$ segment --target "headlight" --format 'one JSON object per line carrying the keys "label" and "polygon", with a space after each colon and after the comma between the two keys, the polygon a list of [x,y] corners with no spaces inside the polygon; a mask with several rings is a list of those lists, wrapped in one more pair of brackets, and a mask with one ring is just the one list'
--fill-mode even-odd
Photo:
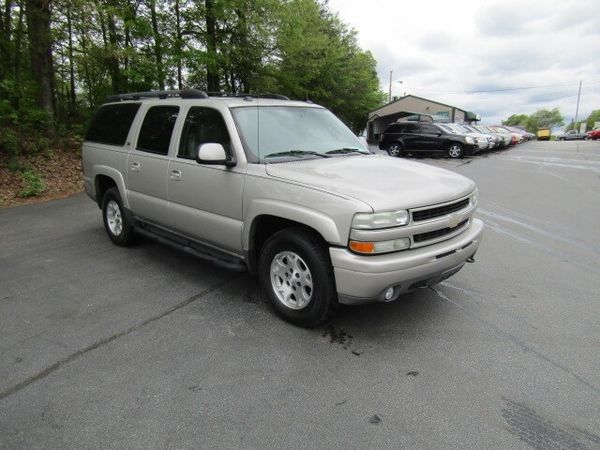
{"label": "headlight", "polygon": [[409,238],[400,238],[395,240],[372,242],[355,241],[351,240],[349,242],[349,248],[356,253],[365,254],[381,254],[404,250],[410,247],[410,242]]}
{"label": "headlight", "polygon": [[476,188],[471,197],[471,204],[475,206],[477,205],[479,197],[479,195],[478,188],[477,190]]}
{"label": "headlight", "polygon": [[469,136],[466,136],[465,139],[466,143],[470,144],[474,144],[475,142],[474,138]]}
{"label": "headlight", "polygon": [[409,221],[409,215],[407,210],[398,210],[400,211],[376,213],[363,213],[355,214],[352,223],[352,228],[357,229],[365,229],[370,230],[397,227],[406,225]]}

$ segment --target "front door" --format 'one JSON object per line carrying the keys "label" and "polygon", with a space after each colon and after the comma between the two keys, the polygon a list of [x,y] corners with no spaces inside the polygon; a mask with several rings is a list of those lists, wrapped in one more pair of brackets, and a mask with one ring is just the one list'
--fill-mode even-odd
{"label": "front door", "polygon": [[420,123],[420,146],[423,151],[430,152],[434,152],[443,150],[443,140],[440,136],[442,133],[439,128],[432,124],[424,123]]}
{"label": "front door", "polygon": [[208,244],[240,255],[242,236],[242,202],[244,174],[238,167],[229,168],[222,166],[199,165],[196,161],[198,149],[203,143],[220,143],[228,153],[233,151],[229,132],[221,113],[216,109],[205,107],[191,107],[186,116],[176,154],[169,163],[168,192],[171,227],[184,234]]}

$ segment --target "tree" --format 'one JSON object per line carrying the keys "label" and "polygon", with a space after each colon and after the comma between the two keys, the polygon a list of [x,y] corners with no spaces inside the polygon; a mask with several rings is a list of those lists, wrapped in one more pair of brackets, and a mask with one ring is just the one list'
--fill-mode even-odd
{"label": "tree", "polygon": [[510,116],[504,121],[502,121],[502,124],[508,126],[527,126],[528,122],[531,118],[526,114],[514,114]]}
{"label": "tree", "polygon": [[53,131],[54,111],[54,103],[53,99],[54,91],[54,78],[52,52],[51,19],[51,0],[27,0],[27,6],[26,11],[32,71],[37,85],[37,99],[38,105],[47,113],[49,131]]}
{"label": "tree", "polygon": [[591,112],[586,121],[587,129],[589,130],[593,129],[594,125],[596,122],[600,122],[600,108],[599,110],[595,110]]}
{"label": "tree", "polygon": [[543,109],[538,109],[535,113],[531,114],[528,124],[527,128],[537,131],[537,129],[542,128],[551,128],[564,125],[564,119],[560,113],[559,108],[555,108],[551,110]]}

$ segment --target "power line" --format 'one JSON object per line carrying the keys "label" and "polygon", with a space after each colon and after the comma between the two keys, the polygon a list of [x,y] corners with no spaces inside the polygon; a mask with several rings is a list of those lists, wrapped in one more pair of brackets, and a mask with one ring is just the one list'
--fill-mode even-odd
{"label": "power line", "polygon": [[[560,86],[574,86],[579,84],[579,81],[576,82],[560,83],[541,85],[495,89],[466,91],[458,92],[460,91],[451,92],[431,90],[425,87],[412,86],[408,85],[404,87],[407,90],[411,89],[431,93],[450,95],[465,95],[485,93],[507,92],[514,91],[535,89]],[[592,85],[599,84],[600,80],[596,81],[588,81],[592,79],[583,80],[587,86]],[[600,78],[600,77],[593,77],[596,78]]]}

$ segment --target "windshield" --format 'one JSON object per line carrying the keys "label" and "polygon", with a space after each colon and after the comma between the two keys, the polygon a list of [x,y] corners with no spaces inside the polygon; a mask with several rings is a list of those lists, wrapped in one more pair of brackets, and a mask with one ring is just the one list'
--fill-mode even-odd
{"label": "windshield", "polygon": [[454,129],[447,125],[443,125],[439,124],[437,125],[446,131],[449,132],[453,134],[457,134],[457,133]]}
{"label": "windshield", "polygon": [[259,162],[279,162],[283,159],[289,160],[339,156],[358,154],[371,154],[363,146],[357,137],[338,119],[329,111],[323,108],[282,106],[248,107],[237,107],[231,109],[238,130],[248,151],[258,158]]}
{"label": "windshield", "polygon": [[454,125],[457,130],[462,133],[470,133],[473,131],[471,130],[470,130],[466,127],[464,125],[458,124],[456,124]]}

